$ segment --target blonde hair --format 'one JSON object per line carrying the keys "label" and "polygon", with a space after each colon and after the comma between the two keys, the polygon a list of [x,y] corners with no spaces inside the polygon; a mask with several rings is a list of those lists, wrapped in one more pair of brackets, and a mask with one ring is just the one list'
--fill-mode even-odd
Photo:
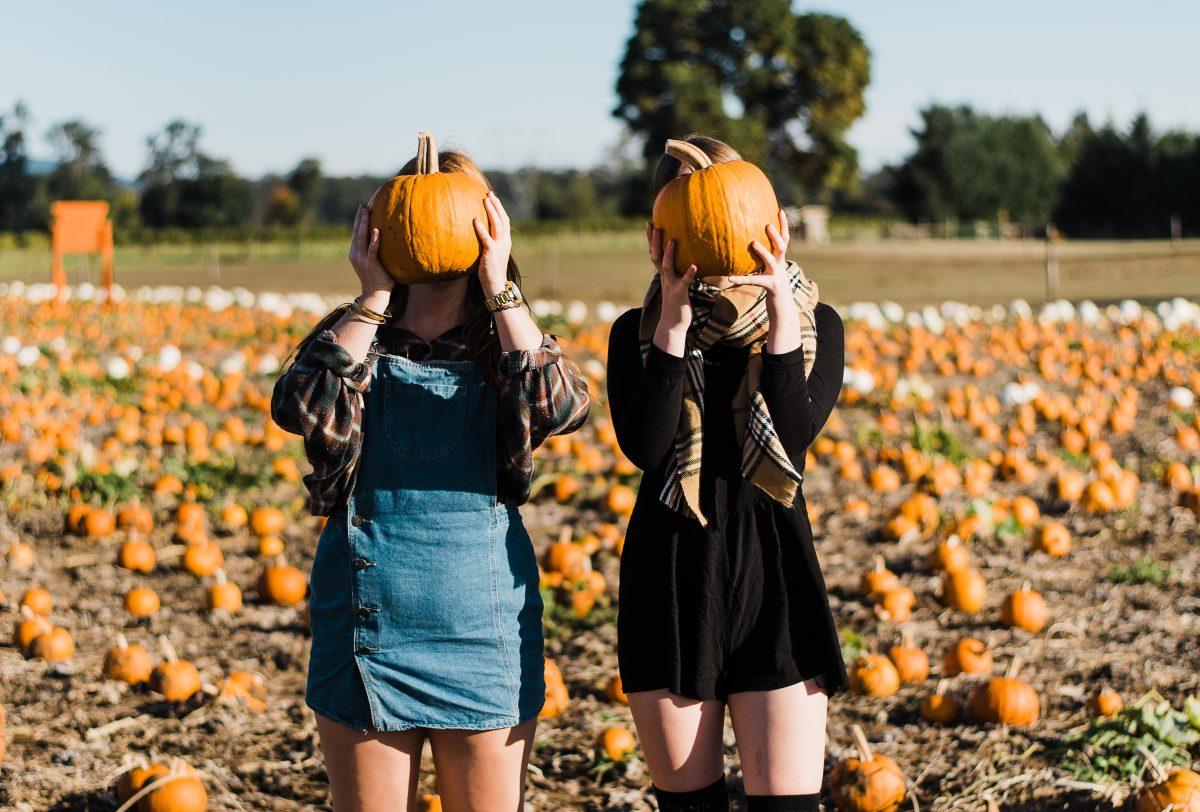
{"label": "blonde hair", "polygon": [[[693,132],[681,140],[700,148],[714,163],[723,163],[742,159],[739,153],[732,147],[723,141]],[[664,154],[660,158],[654,170],[652,182],[652,198],[656,198],[663,188],[678,175],[681,163],[677,158]]]}

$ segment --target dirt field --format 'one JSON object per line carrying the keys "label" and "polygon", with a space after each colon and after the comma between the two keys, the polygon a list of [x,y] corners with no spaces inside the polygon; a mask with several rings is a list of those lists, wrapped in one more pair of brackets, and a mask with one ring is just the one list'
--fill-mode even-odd
{"label": "dirt field", "polygon": [[[850,753],[850,725],[861,724],[876,749],[901,763],[923,810],[1099,810],[1125,798],[1138,780],[1080,780],[1058,767],[1065,734],[1088,724],[1087,698],[1106,683],[1130,703],[1154,688],[1176,707],[1200,690],[1200,522],[1163,475],[1168,462],[1180,462],[1200,476],[1200,449],[1183,429],[1196,425],[1196,412],[1167,403],[1169,383],[1200,388],[1200,330],[1167,331],[1139,319],[1129,330],[1110,325],[975,325],[947,330],[948,351],[925,331],[894,328],[886,334],[850,325],[848,364],[874,369],[878,380],[868,393],[848,396],[823,435],[840,443],[815,448],[804,488],[846,654],[885,653],[908,631],[932,662],[932,675],[883,698],[842,693],[830,705],[828,767]],[[301,700],[308,648],[302,608],[265,605],[254,587],[264,562],[248,529],[225,526],[219,514],[225,505],[278,506],[288,518],[282,537],[289,562],[307,572],[318,524],[302,512],[302,487],[276,461],[301,458],[298,440],[275,447],[263,432],[262,400],[273,376],[214,372],[234,351],[279,353],[305,328],[306,318],[281,319],[233,308],[213,314],[200,307],[75,305],[65,310],[0,299],[0,333],[52,353],[57,335],[72,352],[69,364],[0,355],[0,501],[0,551],[27,542],[38,558],[31,570],[0,563],[0,621],[9,630],[20,619],[16,603],[31,585],[46,588],[55,602],[49,618],[74,636],[76,656],[53,664],[0,645],[0,702],[7,711],[7,753],[0,767],[0,809],[115,811],[117,779],[141,758],[182,757],[205,774],[212,809],[294,810],[327,808],[323,768],[311,715]],[[565,714],[542,722],[530,774],[530,809],[651,810],[648,773],[638,757],[616,764],[599,757],[595,737],[610,724],[632,725],[627,708],[605,697],[605,684],[616,673],[614,611],[618,555],[603,543],[590,559],[608,583],[594,611],[575,619],[551,590],[547,655],[561,667],[571,699]],[[1104,469],[1102,450],[1065,451],[1062,423],[1039,412],[1027,436],[988,441],[952,405],[954,391],[977,385],[971,397],[1006,432],[1021,422],[1021,408],[989,399],[1017,380],[1032,380],[1081,409],[1108,408],[1136,389],[1136,419],[1131,428],[1102,432],[1117,466],[1139,477],[1132,503],[1096,512],[1055,495],[1056,472],[1072,468],[1094,482]],[[1016,654],[1026,663],[1021,675],[1040,695],[1040,720],[1033,726],[931,725],[916,712],[943,674],[942,656],[966,634],[988,643],[998,674]],[[601,398],[577,449],[539,453],[540,471],[577,476],[581,491],[560,504],[545,487],[524,513],[540,553],[569,524],[578,540],[619,518],[604,503],[611,482],[633,482],[604,438],[605,407]],[[264,712],[218,704],[208,692],[176,705],[144,687],[130,688],[101,676],[102,660],[119,633],[148,649],[156,663],[158,636],[167,636],[213,690],[232,671],[262,674],[269,694]],[[978,498],[957,487],[938,495],[932,527],[888,541],[889,522],[927,480],[905,476],[895,492],[877,492],[847,469],[851,458],[866,472],[900,464],[901,450],[960,469],[1003,450],[1036,464],[1032,478],[1008,477],[1006,458],[988,462],[996,476]],[[68,507],[83,502],[114,509],[138,499],[152,509],[158,567],[144,576],[116,566],[117,551],[134,533],[120,530],[89,540],[63,531]],[[246,592],[246,609],[230,616],[204,611],[204,588],[211,583],[180,568],[185,539],[174,511],[191,497],[203,505],[227,575]],[[949,609],[939,600],[939,576],[927,562],[930,549],[983,505],[997,517],[969,541],[970,560],[986,581],[985,607],[976,614]],[[915,595],[913,619],[901,624],[880,618],[858,584],[878,555]],[[1050,623],[1038,633],[1007,628],[997,620],[1001,600],[1026,580],[1046,599]],[[135,362],[127,379],[105,373],[112,356],[132,358],[135,343],[153,360],[168,341],[205,371],[199,378],[156,372],[151,361]],[[1065,524],[1074,544],[1068,557],[1054,558],[1030,548],[1037,526],[1050,519]],[[576,358],[602,388],[603,327],[572,341]],[[157,416],[170,428],[204,423],[212,465],[197,461],[194,441],[154,436]],[[122,596],[134,585],[151,586],[163,605],[150,619],[134,619],[122,607]],[[1028,526],[998,519],[1018,495],[1031,498],[1042,516]],[[192,494],[153,493],[167,471],[182,471]],[[952,677],[949,691],[963,701],[986,676]],[[1055,374],[1042,378],[1033,360],[1040,347],[1053,349]],[[925,381],[932,390],[914,399],[901,393],[898,376]],[[727,729],[727,765],[733,792],[741,788],[736,753]],[[244,420],[247,437],[217,440],[232,415]],[[959,373],[940,365],[972,354],[988,363]],[[139,403],[141,433],[118,431]],[[1182,266],[1160,247],[1156,268]],[[434,790],[431,761],[426,760],[421,789]],[[1158,375],[1146,371],[1151,356],[1166,366]],[[859,497],[867,502],[861,515],[846,506]],[[600,464],[583,462],[597,448]]]}
{"label": "dirt field", "polygon": [[[1007,303],[1020,297],[1032,302],[1045,301],[1044,244],[1035,242],[894,241],[836,243],[829,246],[797,246],[793,256],[819,284],[824,298],[831,302],[894,300],[906,305],[937,303],[950,299],[973,304]],[[296,246],[163,247],[157,250],[126,248],[118,253],[118,281],[129,287],[160,284],[242,286],[252,290],[350,292],[353,281],[341,244],[323,242]],[[1141,241],[1065,243],[1058,247],[1063,298],[1108,301],[1130,298],[1146,301],[1175,296],[1200,296],[1200,242]],[[648,274],[644,244],[639,234],[605,234],[517,239],[515,251],[526,280],[524,288],[530,296],[624,303],[640,302]],[[42,251],[0,253],[0,279],[47,280],[50,257]],[[98,281],[98,265],[74,257],[68,265],[72,282]]]}

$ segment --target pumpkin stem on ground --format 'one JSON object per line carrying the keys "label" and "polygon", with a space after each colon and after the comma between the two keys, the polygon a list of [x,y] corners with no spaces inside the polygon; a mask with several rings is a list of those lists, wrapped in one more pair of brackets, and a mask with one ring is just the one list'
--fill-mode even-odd
{"label": "pumpkin stem on ground", "polygon": [[873,761],[874,757],[873,751],[861,727],[857,724],[852,726],[851,733],[856,747],[859,753],[860,760],[867,762]]}
{"label": "pumpkin stem on ground", "polygon": [[950,680],[943,678],[938,683],[935,689],[935,695],[940,696],[944,695],[948,689]]}
{"label": "pumpkin stem on ground", "polygon": [[1138,745],[1137,750],[1142,756],[1155,778],[1155,781],[1160,783],[1165,781],[1169,778],[1169,774],[1164,766],[1154,754],[1144,745]]}
{"label": "pumpkin stem on ground", "polygon": [[168,662],[174,662],[178,660],[178,656],[176,651],[167,637],[161,636],[159,639],[160,647]]}
{"label": "pumpkin stem on ground", "polygon": [[712,159],[698,147],[688,142],[674,139],[670,139],[666,142],[665,153],[681,162],[692,170],[697,171],[712,166]]}
{"label": "pumpkin stem on ground", "polygon": [[1020,655],[1014,656],[1005,674],[1006,678],[1012,679],[1016,677],[1022,665]]}
{"label": "pumpkin stem on ground", "polygon": [[434,137],[430,131],[418,131],[418,148],[416,164],[416,174],[433,174],[439,172],[438,154]]}

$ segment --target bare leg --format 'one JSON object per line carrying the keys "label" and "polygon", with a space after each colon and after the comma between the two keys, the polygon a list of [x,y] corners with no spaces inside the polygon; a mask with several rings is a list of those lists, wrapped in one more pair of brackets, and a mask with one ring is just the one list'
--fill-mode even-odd
{"label": "bare leg", "polygon": [[524,808],[524,791],[527,766],[535,736],[537,719],[533,719],[513,728],[486,731],[428,730],[436,769],[438,790],[445,812],[518,812]]}
{"label": "bare leg", "polygon": [[317,714],[316,719],[331,789],[334,809],[338,812],[403,812],[414,809],[424,732],[420,730],[397,732],[361,732]]}
{"label": "bare leg", "polygon": [[745,791],[749,795],[797,795],[819,793],[823,777],[827,696],[817,679],[775,690],[736,693],[729,696],[730,711],[741,761]]}
{"label": "bare leg", "polygon": [[724,703],[715,700],[705,701],[690,699],[673,694],[666,690],[629,693],[629,703],[645,759],[655,786],[669,792],[690,792],[710,785],[723,775],[723,749]]}

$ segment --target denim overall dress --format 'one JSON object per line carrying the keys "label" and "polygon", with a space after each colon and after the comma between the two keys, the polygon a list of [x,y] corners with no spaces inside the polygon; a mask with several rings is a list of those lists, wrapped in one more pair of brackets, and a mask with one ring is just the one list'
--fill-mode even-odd
{"label": "denim overall dress", "polygon": [[510,727],[536,716],[544,701],[542,610],[535,553],[515,505],[497,499],[497,398],[473,362],[415,362],[398,356],[377,355],[371,384],[364,394],[363,441],[356,486],[343,514],[332,515],[320,538],[310,577],[311,652],[305,701],[318,714],[360,730],[392,731],[423,727],[480,730]]}

